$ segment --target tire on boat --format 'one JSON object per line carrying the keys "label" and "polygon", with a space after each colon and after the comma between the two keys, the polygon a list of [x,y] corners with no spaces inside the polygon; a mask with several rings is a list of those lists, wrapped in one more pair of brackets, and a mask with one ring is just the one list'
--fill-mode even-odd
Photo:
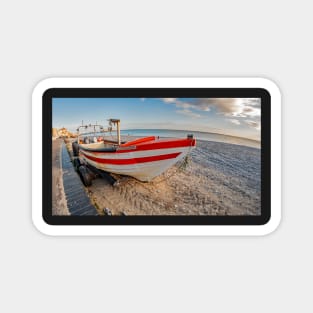
{"label": "tire on boat", "polygon": [[90,172],[86,166],[82,165],[81,165],[78,170],[80,175],[80,177],[83,183],[86,187],[91,186],[92,182],[92,176]]}
{"label": "tire on boat", "polygon": [[72,145],[73,154],[74,156],[78,156],[79,154],[79,147],[77,142],[73,142]]}
{"label": "tire on boat", "polygon": [[78,158],[74,158],[73,163],[73,165],[76,171],[80,170],[79,169],[79,168],[82,164],[79,158],[77,157]]}

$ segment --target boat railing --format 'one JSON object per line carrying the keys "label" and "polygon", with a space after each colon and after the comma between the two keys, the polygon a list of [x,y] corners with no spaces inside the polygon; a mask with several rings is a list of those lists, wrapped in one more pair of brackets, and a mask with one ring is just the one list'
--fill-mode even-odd
{"label": "boat railing", "polygon": [[[98,124],[90,124],[86,125],[82,124],[77,129],[77,139],[78,143],[80,143],[86,141],[86,138],[90,138],[95,137],[97,138],[103,136],[106,131],[105,131],[103,126]],[[82,141],[82,136],[85,139],[83,140]]]}

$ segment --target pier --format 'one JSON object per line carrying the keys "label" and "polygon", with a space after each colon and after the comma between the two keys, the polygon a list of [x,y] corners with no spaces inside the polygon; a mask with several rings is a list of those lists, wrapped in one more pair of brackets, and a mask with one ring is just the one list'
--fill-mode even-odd
{"label": "pier", "polygon": [[74,168],[69,154],[63,139],[60,138],[53,141],[52,148],[52,215],[99,215],[95,207],[91,202],[87,194],[86,190]]}
{"label": "pier", "polygon": [[92,205],[79,176],[76,172],[71,161],[69,154],[64,143],[63,142],[61,151],[62,155],[62,160],[63,180],[64,190],[67,202],[67,206],[69,211],[71,215],[98,215],[96,208]]}

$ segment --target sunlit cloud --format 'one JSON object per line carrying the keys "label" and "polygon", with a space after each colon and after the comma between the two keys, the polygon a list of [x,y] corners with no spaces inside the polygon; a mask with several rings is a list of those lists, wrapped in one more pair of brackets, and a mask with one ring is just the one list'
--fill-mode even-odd
{"label": "sunlit cloud", "polygon": [[200,118],[201,116],[200,114],[193,112],[189,109],[185,108],[181,110],[176,110],[177,113],[185,115],[192,118]]}
{"label": "sunlit cloud", "polygon": [[203,98],[195,100],[194,107],[199,110],[206,111],[214,108],[218,113],[226,116],[239,117],[257,117],[261,115],[260,106],[260,99],[242,98]]}
{"label": "sunlit cloud", "polygon": [[228,119],[228,121],[236,125],[240,125],[241,124],[239,120],[235,119]]}
{"label": "sunlit cloud", "polygon": [[260,131],[261,127],[260,122],[257,121],[247,120],[246,119],[245,123],[254,128],[255,128],[255,129]]}
{"label": "sunlit cloud", "polygon": [[260,99],[256,98],[204,98],[194,99],[190,101],[182,101],[176,98],[161,98],[165,103],[174,104],[178,108],[207,112],[215,109],[219,115],[220,114],[230,117],[239,117],[248,118],[259,117],[261,114],[260,103]]}
{"label": "sunlit cloud", "polygon": [[164,102],[169,103],[176,103],[174,102],[178,99],[176,98],[161,98]]}

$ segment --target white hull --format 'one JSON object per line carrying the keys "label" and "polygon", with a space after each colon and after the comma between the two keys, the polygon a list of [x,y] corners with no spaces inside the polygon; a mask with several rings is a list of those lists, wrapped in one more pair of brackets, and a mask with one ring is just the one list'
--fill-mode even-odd
{"label": "white hull", "polygon": [[[157,176],[161,174],[176,163],[184,158],[192,147],[182,147],[176,148],[141,151],[136,151],[124,153],[96,153],[84,150],[81,151],[81,157],[89,164],[101,170],[117,174],[131,176],[141,181],[150,181]],[[128,160],[140,160],[140,163],[127,164]],[[110,162],[122,162],[124,164],[110,164]],[[107,159],[109,162],[105,163]]]}

